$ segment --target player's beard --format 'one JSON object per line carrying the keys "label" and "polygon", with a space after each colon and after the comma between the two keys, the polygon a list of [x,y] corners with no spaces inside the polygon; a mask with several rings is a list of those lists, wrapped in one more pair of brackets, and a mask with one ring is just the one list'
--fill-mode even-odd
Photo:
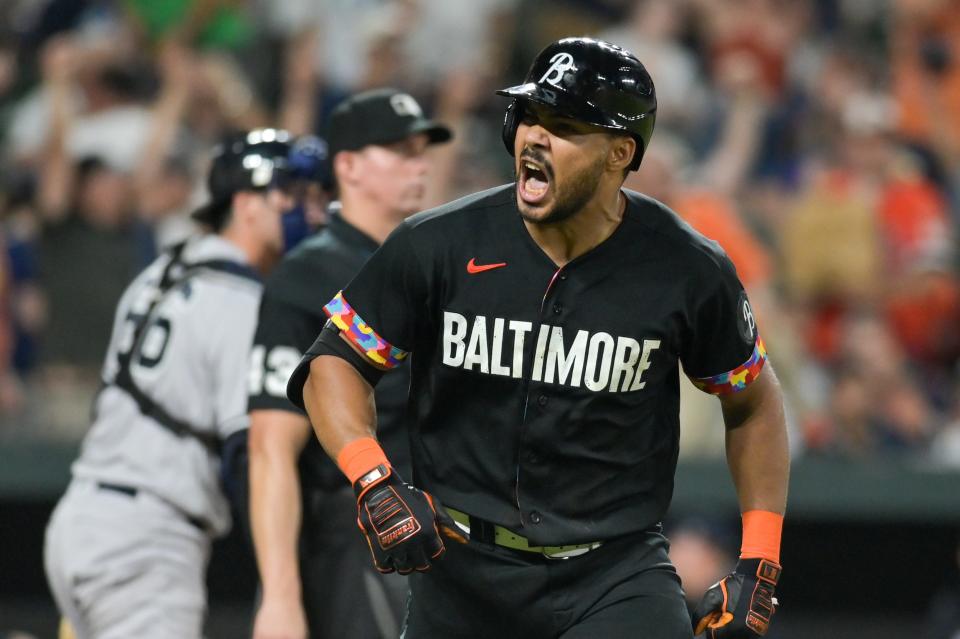
{"label": "player's beard", "polygon": [[[524,213],[523,208],[520,209],[521,217],[526,221],[536,224],[555,224],[565,220],[577,214],[594,196],[605,168],[605,157],[598,157],[594,163],[576,173],[566,188],[561,189],[558,183],[554,182],[551,186],[555,191],[553,207],[545,216],[537,217]],[[519,181],[522,177],[518,174],[515,178]]]}

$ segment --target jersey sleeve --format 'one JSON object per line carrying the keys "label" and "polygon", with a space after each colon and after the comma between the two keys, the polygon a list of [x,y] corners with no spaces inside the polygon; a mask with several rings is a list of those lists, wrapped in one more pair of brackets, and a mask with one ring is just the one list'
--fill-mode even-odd
{"label": "jersey sleeve", "polygon": [[218,434],[223,440],[238,431],[248,427],[247,404],[247,382],[249,354],[256,323],[258,296],[246,295],[222,296],[215,311],[206,317],[217,317],[215,336],[208,344],[208,360],[213,369],[213,387],[215,407],[215,421]]}
{"label": "jersey sleeve", "polygon": [[427,282],[418,253],[414,248],[411,227],[405,223],[400,225],[371,258],[347,287],[325,305],[324,311],[330,320],[367,359],[370,363],[381,369],[392,369],[404,361],[413,347],[417,325],[417,316],[426,309]]}
{"label": "jersey sleeve", "polygon": [[718,268],[698,282],[698,291],[692,297],[689,313],[689,332],[681,347],[681,361],[687,375],[700,390],[717,395],[723,395],[743,390],[758,377],[766,359],[766,352],[746,293],[729,258],[721,252],[718,256]]}
{"label": "jersey sleeve", "polygon": [[301,410],[287,398],[286,387],[289,379],[304,352],[309,348],[327,318],[311,313],[302,307],[285,301],[273,293],[268,285],[261,303],[257,327],[251,352],[248,385],[248,410],[269,409],[285,410],[302,414]]}

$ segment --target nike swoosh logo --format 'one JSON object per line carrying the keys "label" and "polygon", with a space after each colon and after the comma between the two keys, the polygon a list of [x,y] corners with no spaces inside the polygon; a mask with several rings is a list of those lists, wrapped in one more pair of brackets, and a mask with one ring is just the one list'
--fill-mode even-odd
{"label": "nike swoosh logo", "polygon": [[506,262],[478,265],[475,262],[475,258],[473,258],[467,263],[467,273],[474,274],[506,266]]}

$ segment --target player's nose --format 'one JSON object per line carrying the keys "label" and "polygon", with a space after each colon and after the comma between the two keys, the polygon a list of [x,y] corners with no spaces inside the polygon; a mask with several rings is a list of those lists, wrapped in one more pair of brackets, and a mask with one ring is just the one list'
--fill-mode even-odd
{"label": "player's nose", "polygon": [[526,126],[522,134],[522,138],[526,146],[534,146],[549,147],[549,135],[547,130],[537,122]]}
{"label": "player's nose", "polygon": [[411,159],[411,162],[414,173],[418,176],[424,176],[428,173],[430,166],[430,159],[426,153],[422,153]]}

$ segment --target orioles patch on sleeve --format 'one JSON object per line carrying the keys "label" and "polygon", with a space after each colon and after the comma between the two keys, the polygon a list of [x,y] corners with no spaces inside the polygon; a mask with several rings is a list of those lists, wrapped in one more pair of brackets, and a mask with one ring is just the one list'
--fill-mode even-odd
{"label": "orioles patch on sleeve", "polygon": [[716,375],[702,378],[690,377],[691,381],[702,391],[716,395],[725,395],[743,390],[758,377],[766,361],[766,350],[762,339],[757,335],[753,352],[748,360],[733,370]]}
{"label": "orioles patch on sleeve", "polygon": [[355,311],[343,296],[342,290],[324,307],[324,311],[330,319],[350,341],[357,347],[373,362],[388,369],[396,367],[408,356],[408,352],[393,346],[374,331]]}

